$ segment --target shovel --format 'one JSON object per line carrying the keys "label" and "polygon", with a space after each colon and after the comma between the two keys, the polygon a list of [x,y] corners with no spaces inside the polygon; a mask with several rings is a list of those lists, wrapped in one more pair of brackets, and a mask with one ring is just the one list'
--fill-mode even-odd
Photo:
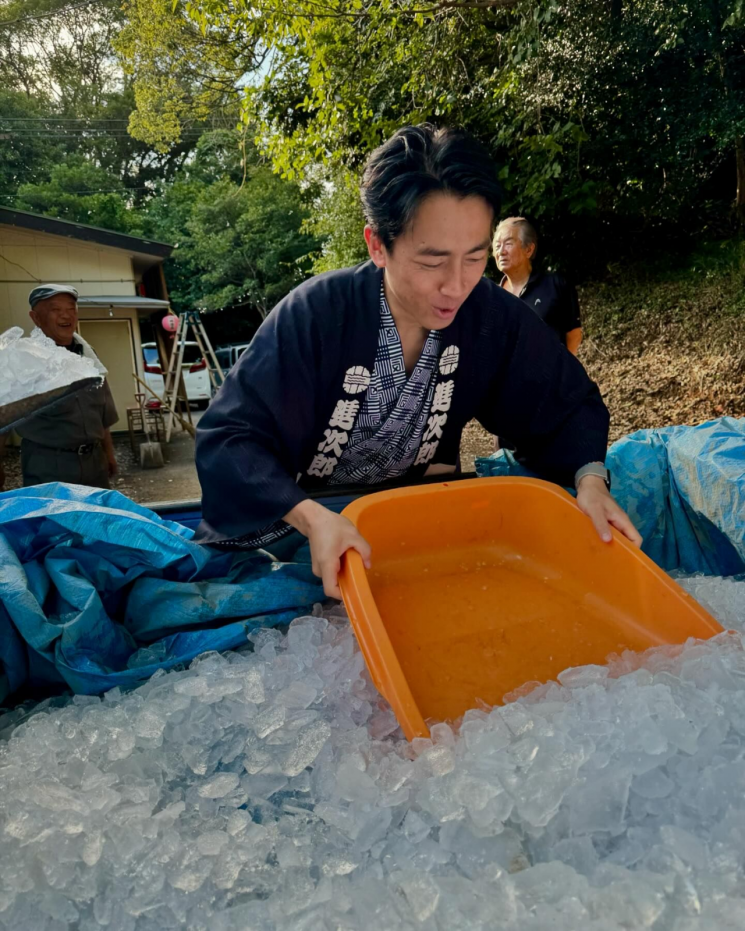
{"label": "shovel", "polygon": [[67,385],[27,397],[21,400],[0,406],[0,433],[7,432],[40,413],[51,409],[62,401],[81,390],[100,385],[102,380],[100,377],[92,377],[78,380]]}
{"label": "shovel", "polygon": [[151,441],[148,427],[146,414],[144,406],[144,395],[139,393],[138,397],[143,427],[146,439],[140,446],[140,467],[144,469],[161,468],[165,466],[162,449],[160,443],[156,441]]}

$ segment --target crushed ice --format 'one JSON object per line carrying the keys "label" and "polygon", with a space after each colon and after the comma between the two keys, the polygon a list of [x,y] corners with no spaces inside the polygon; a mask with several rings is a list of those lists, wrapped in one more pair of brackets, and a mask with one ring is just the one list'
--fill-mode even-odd
{"label": "crushed ice", "polygon": [[[143,931],[184,928],[223,931],[286,929],[491,929],[573,931],[739,929],[745,927],[745,659],[740,634],[724,634],[709,642],[616,657],[609,667],[578,668],[498,709],[468,711],[457,733],[444,723],[432,727],[432,739],[404,742],[390,711],[372,687],[348,623],[338,607],[326,615],[297,619],[286,636],[268,629],[252,635],[254,651],[203,655],[185,671],[158,674],[134,692],[53,702],[0,717],[0,925],[1,929]],[[682,583],[730,628],[745,629],[745,582],[694,577]]]}
{"label": "crushed ice", "polygon": [[69,385],[76,381],[93,377],[100,377],[97,368],[92,361],[58,346],[39,329],[35,327],[30,337],[24,337],[21,327],[14,327],[0,334],[0,407],[48,391]]}

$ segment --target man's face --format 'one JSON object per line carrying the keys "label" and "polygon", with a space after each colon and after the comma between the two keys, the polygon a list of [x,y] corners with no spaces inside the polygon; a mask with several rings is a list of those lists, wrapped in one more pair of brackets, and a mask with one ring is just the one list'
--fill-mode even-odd
{"label": "man's face", "polygon": [[410,224],[388,250],[369,227],[364,231],[370,255],[376,265],[385,269],[385,283],[387,299],[397,325],[416,325],[428,331],[443,329],[453,321],[459,309],[483,275],[488,257],[493,210],[484,199],[478,196],[462,198],[439,192],[425,199],[418,208]]}
{"label": "man's face", "polygon": [[502,228],[495,239],[494,244],[494,253],[498,268],[504,274],[509,276],[530,273],[532,256],[535,249],[534,245],[524,246],[516,228]]}
{"label": "man's face", "polygon": [[69,346],[72,342],[78,319],[77,303],[71,294],[58,294],[38,302],[30,312],[31,319],[43,332],[46,336],[54,340],[57,345]]}

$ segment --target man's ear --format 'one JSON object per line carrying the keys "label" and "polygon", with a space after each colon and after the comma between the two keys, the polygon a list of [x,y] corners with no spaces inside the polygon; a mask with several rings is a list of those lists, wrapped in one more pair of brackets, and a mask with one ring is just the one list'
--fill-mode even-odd
{"label": "man's ear", "polygon": [[39,327],[40,326],[37,314],[35,310],[36,309],[32,309],[28,312],[30,317],[35,326]]}
{"label": "man's ear", "polygon": [[379,235],[367,224],[364,229],[364,235],[370,257],[374,264],[380,268],[384,268],[387,263],[387,251]]}

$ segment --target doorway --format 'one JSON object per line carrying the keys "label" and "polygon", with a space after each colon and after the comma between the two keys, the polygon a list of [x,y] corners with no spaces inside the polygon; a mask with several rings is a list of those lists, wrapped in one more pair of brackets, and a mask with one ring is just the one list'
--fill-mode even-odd
{"label": "doorway", "polygon": [[79,334],[90,344],[101,361],[108,370],[107,379],[120,417],[112,429],[126,429],[126,408],[134,404],[134,382],[132,373],[137,371],[134,352],[134,344],[131,320],[127,319],[79,319]]}

